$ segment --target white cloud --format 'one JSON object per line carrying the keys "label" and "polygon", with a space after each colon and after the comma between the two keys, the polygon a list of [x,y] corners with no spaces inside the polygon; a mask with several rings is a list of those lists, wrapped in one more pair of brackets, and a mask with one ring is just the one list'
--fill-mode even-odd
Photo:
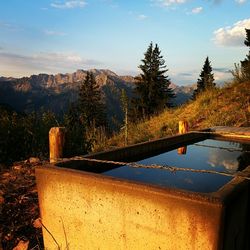
{"label": "white cloud", "polygon": [[232,79],[232,73],[231,75],[230,71],[224,72],[222,72],[214,70],[214,76],[215,82],[219,84],[222,83],[223,83],[231,79]]}
{"label": "white cloud", "polygon": [[245,0],[235,0],[236,3],[241,4],[243,4],[247,1]]}
{"label": "white cloud", "polygon": [[84,63],[84,61],[79,55],[75,54],[56,53],[55,53],[39,53],[32,56],[31,59],[36,60],[41,62],[46,61],[50,63],[59,63],[62,65],[66,63]]}
{"label": "white cloud", "polygon": [[157,2],[164,6],[169,6],[177,4],[182,4],[188,1],[186,0],[156,0],[156,2]]}
{"label": "white cloud", "polygon": [[52,30],[45,30],[44,33],[49,36],[65,36],[66,34],[67,33],[61,32],[60,32]]}
{"label": "white cloud", "polygon": [[140,20],[144,20],[148,17],[146,15],[142,14],[141,14],[137,16],[137,19]]}
{"label": "white cloud", "polygon": [[250,28],[250,18],[248,19],[241,20],[237,22],[232,26],[225,27],[223,28],[219,28],[218,30],[214,31],[214,35],[213,42],[214,40],[215,44],[225,46],[244,46],[245,34],[245,30],[246,28]]}
{"label": "white cloud", "polygon": [[210,156],[209,154],[209,159],[207,163],[212,167],[224,167],[226,171],[227,170],[232,171],[237,171],[239,164],[237,160],[237,158],[239,154],[238,152],[231,152],[227,151],[221,152],[215,151],[211,151]]}
{"label": "white cloud", "polygon": [[202,12],[203,8],[204,7],[195,7],[197,8],[193,8],[191,12],[194,14],[198,14],[198,13]]}
{"label": "white cloud", "polygon": [[85,7],[86,3],[87,2],[80,0],[82,1],[78,0],[73,0],[71,1],[65,1],[64,3],[58,2],[51,3],[51,7],[61,9],[66,9],[81,8]]}
{"label": "white cloud", "polygon": [[89,68],[98,67],[102,63],[95,60],[82,58],[80,55],[73,53],[59,53],[55,52],[51,53],[47,53],[43,52],[31,55],[30,56],[5,52],[0,51],[0,67],[3,73],[10,76],[20,76],[39,73],[43,72],[46,73],[70,72],[80,68]]}
{"label": "white cloud", "polygon": [[[198,69],[199,70],[195,69],[187,71],[183,70],[180,72],[174,72],[174,70],[171,70],[170,75],[170,77],[173,83],[179,85],[190,85],[197,82],[198,77],[199,79],[200,70],[201,70],[199,65]],[[230,68],[221,68],[213,67],[213,71],[216,84],[220,84],[224,83],[229,80],[232,79],[232,75],[230,72]]]}

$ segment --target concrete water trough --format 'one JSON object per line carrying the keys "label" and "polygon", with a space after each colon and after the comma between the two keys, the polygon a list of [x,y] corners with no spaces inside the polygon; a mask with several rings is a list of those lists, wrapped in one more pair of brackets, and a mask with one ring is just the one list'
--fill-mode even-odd
{"label": "concrete water trough", "polygon": [[[207,173],[193,173],[188,171],[172,172],[160,169],[144,169],[102,162],[94,162],[79,158],[65,159],[61,162],[38,167],[36,173],[40,211],[43,224],[43,235],[46,249],[68,249],[72,250],[91,249],[215,249],[249,249],[250,195],[249,181],[250,173],[250,128],[236,129],[222,127],[200,132],[191,132],[181,135],[174,136],[96,154],[87,155],[86,158],[108,160],[123,162],[138,162],[138,164],[173,165],[178,167],[227,172],[229,176]],[[185,150],[178,150],[179,156],[176,149],[181,147]],[[206,153],[207,147],[210,151]],[[207,164],[204,169],[202,165]]]}

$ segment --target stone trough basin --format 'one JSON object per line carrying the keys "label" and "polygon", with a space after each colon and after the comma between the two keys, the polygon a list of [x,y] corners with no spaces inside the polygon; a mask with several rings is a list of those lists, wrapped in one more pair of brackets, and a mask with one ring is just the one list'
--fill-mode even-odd
{"label": "stone trough basin", "polygon": [[[130,166],[91,162],[77,158],[64,160],[60,163],[37,167],[36,174],[40,209],[43,225],[44,244],[47,249],[99,249],[249,249],[248,239],[250,222],[248,212],[250,208],[249,192],[250,162],[250,128],[235,129],[231,128],[215,128],[210,130],[213,134],[207,133],[193,132],[130,146],[106,152],[86,156],[87,158],[128,162],[135,162],[146,165],[168,165],[180,167],[228,173],[230,175],[222,175],[207,173],[193,173],[188,171],[172,172],[160,169],[152,169],[134,168]],[[181,146],[183,150],[175,150]]]}

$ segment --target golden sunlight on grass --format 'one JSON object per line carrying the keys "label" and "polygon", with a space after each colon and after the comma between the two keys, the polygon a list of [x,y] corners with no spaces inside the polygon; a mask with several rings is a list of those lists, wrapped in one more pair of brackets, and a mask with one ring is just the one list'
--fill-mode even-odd
{"label": "golden sunlight on grass", "polygon": [[[137,143],[163,137],[169,135],[177,134],[179,120],[187,120],[191,129],[201,129],[216,126],[232,126],[241,127],[250,125],[250,96],[249,92],[250,82],[246,82],[244,83],[232,83],[221,89],[216,89],[208,90],[198,96],[196,100],[174,109],[166,109],[164,112],[157,116],[151,117],[150,119],[137,124],[130,124],[129,127],[128,140],[129,144]],[[119,147],[124,146],[124,133],[119,133],[110,138],[107,143],[106,147]]]}

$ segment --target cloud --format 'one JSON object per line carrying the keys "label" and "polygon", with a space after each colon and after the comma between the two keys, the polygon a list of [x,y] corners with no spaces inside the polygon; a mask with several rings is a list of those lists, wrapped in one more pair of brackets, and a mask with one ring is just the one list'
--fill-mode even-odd
{"label": "cloud", "polygon": [[213,40],[215,44],[223,46],[244,46],[245,34],[245,30],[246,28],[250,28],[250,18],[248,19],[241,20],[237,22],[232,26],[225,27],[223,28],[219,28],[218,30],[214,31],[214,36]]}
{"label": "cloud", "polygon": [[225,73],[229,73],[231,69],[227,68],[213,68],[214,71]]}
{"label": "cloud", "polygon": [[63,36],[68,35],[66,33],[62,32],[55,31],[51,30],[45,30],[44,33],[49,36]]}
{"label": "cloud", "polygon": [[225,71],[225,72],[213,70],[214,72],[214,78],[216,83],[220,85],[221,84],[222,84],[231,79],[232,79],[232,73],[231,75],[230,71]]}
{"label": "cloud", "polygon": [[187,85],[195,83],[197,80],[197,76],[198,76],[200,72],[196,70],[192,70],[179,72],[179,71],[176,72],[172,70],[169,75],[172,83],[180,85]]}
{"label": "cloud", "polygon": [[215,151],[211,151],[209,158],[207,163],[212,167],[224,167],[226,171],[227,170],[232,171],[237,171],[239,164],[237,160],[237,158],[239,154],[238,152],[231,152],[225,151],[221,152]]}
{"label": "cloud", "polygon": [[192,78],[193,74],[194,73],[180,73],[178,74],[179,76],[190,77],[191,76]]}
{"label": "cloud", "polygon": [[195,8],[194,8],[190,11],[194,14],[198,14],[202,12],[203,8],[204,7],[197,7]]}
{"label": "cloud", "polygon": [[0,22],[0,29],[5,29],[14,31],[19,29],[17,26],[10,23],[5,22],[1,21]]}
{"label": "cloud", "polygon": [[145,16],[147,15],[141,14],[137,16],[137,19],[140,20],[144,20],[149,17]]}
{"label": "cloud", "polygon": [[168,6],[179,4],[182,4],[188,1],[186,0],[156,0],[156,2],[163,6],[169,7]]}
{"label": "cloud", "polygon": [[213,3],[216,4],[220,4],[223,0],[213,0]]}
{"label": "cloud", "polygon": [[[172,70],[170,77],[173,83],[183,85],[191,84],[196,83],[198,78],[199,78],[200,70],[195,69],[193,70],[192,70],[184,72],[173,72]],[[232,75],[229,68],[216,67],[212,69],[214,70],[213,71],[216,84],[220,84],[224,83],[232,78]]]}
{"label": "cloud", "polygon": [[64,3],[58,2],[51,3],[50,6],[54,8],[61,9],[66,9],[81,8],[85,7],[86,3],[85,1],[81,0],[82,1],[78,0],[74,0],[70,1],[65,1]]}
{"label": "cloud", "polygon": [[47,73],[68,72],[73,71],[79,68],[90,68],[97,67],[102,64],[100,61],[89,59],[83,59],[80,55],[72,53],[45,53],[43,52],[31,55],[30,56],[5,52],[0,51],[0,67],[2,71],[9,75],[14,76],[21,76],[31,74],[44,72]]}
{"label": "cloud", "polygon": [[245,0],[235,0],[236,3],[241,4],[243,4],[247,1]]}
{"label": "cloud", "polygon": [[209,1],[216,5],[221,3],[223,0],[207,0]]}
{"label": "cloud", "polygon": [[33,55],[31,58],[34,60],[40,61],[41,62],[46,61],[52,63],[57,63],[61,62],[61,64],[68,63],[82,63],[84,62],[82,58],[79,55],[75,54],[56,53],[55,53],[40,53]]}

